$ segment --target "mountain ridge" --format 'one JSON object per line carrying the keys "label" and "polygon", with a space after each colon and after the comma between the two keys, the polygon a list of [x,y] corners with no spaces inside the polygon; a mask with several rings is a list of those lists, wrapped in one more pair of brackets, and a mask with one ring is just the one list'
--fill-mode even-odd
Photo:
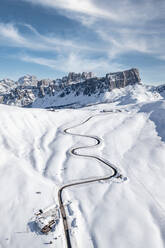
{"label": "mountain ridge", "polygon": [[[68,95],[72,96],[72,98],[82,95],[86,96],[99,95],[105,92],[110,91],[116,88],[122,88],[131,85],[140,84],[141,80],[140,78],[138,69],[132,67],[132,69],[119,72],[108,73],[103,77],[97,77],[91,72],[87,72],[77,73],[71,72],[66,76],[61,79],[52,80],[48,79],[38,80],[35,76],[27,75],[22,77],[16,82],[8,80],[12,86],[11,89],[9,86],[5,93],[4,89],[0,94],[0,103],[4,104],[20,106],[21,107],[37,107],[37,101],[42,98],[42,103],[45,99],[45,96],[54,97],[55,99],[60,98],[67,98]],[[0,81],[1,86],[5,84],[5,81]]]}
{"label": "mountain ridge", "polygon": [[[2,104],[13,105],[21,107],[49,108],[77,107],[88,106],[86,105],[99,103],[107,101],[114,101],[112,94],[109,94],[111,92],[115,89],[122,89],[128,87],[135,87],[139,85],[143,86],[142,85],[138,68],[133,68],[128,70],[118,72],[108,73],[103,77],[97,77],[91,72],[87,72],[77,73],[71,72],[66,76],[61,79],[52,80],[50,79],[46,79],[38,80],[35,76],[27,75],[23,76],[16,82],[9,79],[0,81],[0,103]],[[141,89],[137,88],[138,94],[142,94],[141,98],[147,98],[151,94],[153,99],[156,95],[156,99],[158,93],[160,97],[165,97],[165,85],[155,87],[145,86],[141,87]],[[134,96],[134,99],[128,101],[133,102],[140,99],[140,95],[136,96],[136,92],[129,88],[127,94],[128,94],[127,98],[132,99]],[[107,93],[110,96],[107,99]],[[118,97],[121,98],[120,93]]]}

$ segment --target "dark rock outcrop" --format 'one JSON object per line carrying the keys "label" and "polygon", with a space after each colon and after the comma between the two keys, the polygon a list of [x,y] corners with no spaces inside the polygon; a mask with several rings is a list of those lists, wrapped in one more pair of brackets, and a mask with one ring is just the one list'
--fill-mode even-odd
{"label": "dark rock outcrop", "polygon": [[92,72],[88,72],[78,73],[79,74],[72,72],[71,72],[68,74],[67,81],[69,84],[72,83],[76,83],[84,81],[94,77],[94,74]]}
{"label": "dark rock outcrop", "polygon": [[119,72],[106,74],[106,81],[108,82],[110,89],[111,90],[115,88],[120,88],[125,87],[129,85],[134,85],[132,84],[140,83],[141,79],[140,78],[138,69],[134,68],[133,69],[124,71],[123,72]]}

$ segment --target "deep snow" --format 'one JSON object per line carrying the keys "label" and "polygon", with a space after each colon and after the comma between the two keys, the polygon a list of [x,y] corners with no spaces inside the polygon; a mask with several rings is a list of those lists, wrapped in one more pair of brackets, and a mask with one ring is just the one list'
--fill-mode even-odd
{"label": "deep snow", "polygon": [[[139,86],[135,89],[129,89],[116,90],[106,95],[107,103],[87,107],[79,109],[61,109],[54,112],[38,109],[25,109],[9,106],[0,105],[0,149],[1,153],[0,168],[0,217],[1,221],[0,236],[0,247],[21,248],[41,248],[46,246],[61,248],[66,247],[61,218],[55,230],[48,235],[40,235],[34,222],[35,213],[40,209],[46,208],[54,204],[58,204],[57,193],[60,186],[73,181],[107,175],[110,172],[108,168],[94,160],[70,156],[69,150],[75,146],[93,144],[91,139],[62,134],[62,130],[67,127],[74,126],[89,117],[98,115],[85,124],[74,129],[76,133],[95,135],[102,139],[102,145],[84,150],[88,154],[93,154],[101,156],[116,165],[129,180],[121,183],[115,180],[72,187],[65,190],[63,196],[65,200],[72,243],[72,248],[95,248],[100,247],[107,248],[111,247],[116,248],[161,248],[165,247],[165,226],[164,222],[165,206],[165,195],[164,191],[165,185],[165,133],[164,129],[165,123],[165,102],[162,96],[154,92],[148,91],[143,87]],[[54,243],[49,244],[50,240]]]}

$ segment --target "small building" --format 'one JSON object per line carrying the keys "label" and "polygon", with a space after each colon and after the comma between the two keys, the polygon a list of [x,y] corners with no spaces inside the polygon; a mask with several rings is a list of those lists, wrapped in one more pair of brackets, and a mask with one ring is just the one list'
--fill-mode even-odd
{"label": "small building", "polygon": [[52,207],[54,208],[50,208],[45,210],[39,210],[39,213],[36,214],[36,218],[35,221],[37,225],[41,232],[46,234],[50,232],[56,225],[57,224],[60,217],[60,214],[58,209],[56,208],[58,207]]}

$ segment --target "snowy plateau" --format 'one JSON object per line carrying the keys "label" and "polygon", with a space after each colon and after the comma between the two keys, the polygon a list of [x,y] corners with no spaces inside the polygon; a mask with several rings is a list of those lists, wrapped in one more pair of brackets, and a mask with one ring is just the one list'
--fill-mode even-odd
{"label": "snowy plateau", "polygon": [[[0,216],[1,223],[0,232],[0,248],[42,248],[47,247],[68,248],[64,226],[64,221],[59,204],[59,191],[64,185],[75,184],[79,182],[94,181],[70,186],[63,189],[62,194],[63,205],[65,210],[71,248],[165,248],[165,242],[165,110],[165,86],[154,87],[134,82],[122,87],[115,87],[111,90],[101,89],[99,95],[94,93],[82,94],[75,96],[72,91],[64,97],[57,97],[56,92],[53,96],[49,94],[39,97],[33,91],[33,97],[27,99],[32,99],[28,108],[26,103],[21,107],[27,95],[23,95],[21,102],[15,89],[20,88],[19,83],[8,80],[8,84],[0,88],[2,99],[0,107]],[[55,225],[47,235],[42,233],[36,223],[36,214],[39,210],[52,209],[60,215]],[[114,176],[114,170],[105,164],[101,160],[113,166],[118,173]],[[26,81],[26,88],[29,84],[27,78],[21,78],[21,83]],[[60,105],[69,105],[53,109],[53,104]],[[32,81],[37,85],[38,81],[33,76]],[[81,77],[81,90],[84,87]],[[71,82],[72,88],[76,84]],[[85,77],[93,77],[91,74]],[[112,82],[117,79],[111,78]],[[74,105],[70,106],[73,101]]]}

